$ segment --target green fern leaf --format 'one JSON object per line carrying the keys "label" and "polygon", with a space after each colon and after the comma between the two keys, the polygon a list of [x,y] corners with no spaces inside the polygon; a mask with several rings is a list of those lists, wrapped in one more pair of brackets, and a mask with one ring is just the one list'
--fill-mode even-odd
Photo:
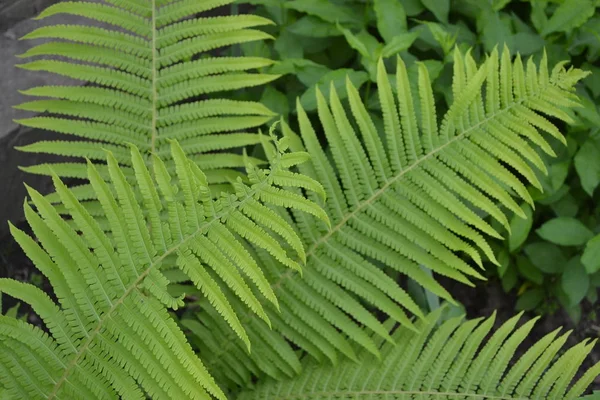
{"label": "green fern leaf", "polygon": [[[16,108],[46,114],[16,121],[23,125],[75,136],[79,141],[40,142],[21,147],[21,151],[56,154],[79,158],[88,157],[98,164],[104,160],[103,153],[92,149],[107,148],[112,150],[121,165],[130,166],[130,158],[126,156],[129,144],[135,144],[146,158],[150,153],[157,153],[168,163],[172,163],[169,141],[176,138],[188,155],[207,155],[213,161],[202,166],[214,184],[228,183],[230,176],[222,170],[246,166],[232,161],[240,147],[260,143],[255,133],[244,133],[273,119],[274,113],[257,102],[214,99],[216,92],[230,91],[264,84],[276,79],[276,75],[253,72],[272,65],[272,61],[264,58],[215,56],[208,54],[213,50],[250,41],[273,39],[269,35],[255,28],[273,23],[261,17],[248,15],[197,17],[196,14],[229,4],[234,1],[190,1],[162,2],[154,0],[115,0],[103,4],[81,1],[61,2],[46,9],[36,18],[42,20],[58,14],[75,15],[103,23],[105,27],[78,25],[61,25],[43,26],[26,35],[23,39],[52,39],[30,49],[19,57],[37,59],[18,66],[25,69],[50,72],[83,81],[87,86],[36,87],[21,92],[28,96],[44,98],[22,104]],[[44,165],[26,168],[28,172],[47,175],[55,173],[62,177],[85,176],[87,167],[84,161],[67,170]],[[64,61],[54,60],[55,56],[63,57]]]}
{"label": "green fern leaf", "polygon": [[[0,316],[0,383],[10,398],[144,399],[148,395],[153,398],[191,399],[226,398],[222,391],[188,343],[182,331],[167,312],[167,308],[176,309],[184,305],[184,295],[175,298],[168,289],[169,281],[164,271],[176,266],[199,290],[213,316],[238,338],[244,351],[250,351],[251,342],[238,313],[245,308],[270,326],[271,322],[260,299],[267,299],[268,308],[277,310],[280,306],[268,279],[249,251],[261,250],[272,254],[282,263],[298,269],[304,261],[303,245],[293,228],[275,211],[281,207],[317,213],[318,206],[303,197],[273,197],[272,191],[281,189],[280,175],[287,176],[283,153],[278,152],[267,171],[249,164],[249,184],[235,182],[236,193],[223,194],[217,201],[212,196],[207,178],[176,141],[172,141],[170,158],[174,167],[171,172],[160,157],[153,155],[151,173],[140,150],[130,144],[129,169],[120,167],[116,158],[109,152],[104,170],[88,161],[86,177],[101,209],[96,211],[104,218],[104,227],[54,173],[53,180],[60,204],[71,219],[64,220],[54,205],[34,189],[28,188],[31,203],[25,203],[25,216],[38,241],[11,225],[12,235],[53,287],[58,304],[35,286],[8,279],[0,279],[0,292],[29,303],[46,325],[49,333],[8,316]],[[292,360],[294,372],[299,372],[299,364],[283,346],[279,353]],[[293,252],[289,252],[278,243],[285,238],[294,239]],[[264,338],[272,336],[268,328],[259,328]],[[310,187],[319,188],[310,178],[302,178]]]}
{"label": "green fern leaf", "polygon": [[[557,351],[563,346],[568,333],[556,339],[558,330],[547,335],[537,342],[515,361],[511,362],[518,348],[524,341],[537,319],[530,320],[517,329],[515,327],[520,315],[506,322],[486,342],[482,339],[490,333],[495,316],[485,320],[463,321],[461,317],[440,321],[442,307],[417,323],[419,334],[400,326],[391,335],[397,345],[388,342],[380,343],[381,361],[368,352],[362,351],[359,364],[346,360],[338,366],[322,366],[313,361],[306,362],[303,373],[291,380],[280,382],[262,382],[253,390],[247,390],[239,396],[240,400],[262,399],[279,400],[334,399],[345,398],[374,400],[379,399],[502,399],[506,400],[551,399],[576,400],[600,372],[600,362],[592,367],[577,381],[572,382],[575,374],[595,343],[582,342],[569,349],[558,359],[552,360]],[[536,368],[541,361],[546,368]],[[458,371],[468,371],[462,375]]]}
{"label": "green fern leaf", "polygon": [[[383,63],[379,63],[378,86],[384,131],[380,133],[355,89],[348,80],[347,88],[349,107],[344,107],[333,87],[328,100],[317,92],[319,126],[315,124],[298,104],[299,137],[284,123],[283,130],[291,149],[311,155],[310,162],[300,165],[300,172],[320,182],[326,193],[325,210],[331,220],[331,228],[308,215],[293,213],[284,217],[294,222],[307,250],[304,279],[266,259],[264,263],[281,304],[281,317],[266,309],[275,330],[281,332],[283,344],[287,339],[318,360],[338,361],[337,353],[341,352],[352,358],[354,354],[338,341],[359,343],[376,357],[381,356],[375,343],[381,338],[390,339],[381,324],[368,316],[371,306],[412,330],[417,328],[408,315],[423,317],[414,300],[398,285],[396,274],[406,276],[436,295],[453,303],[450,295],[437,281],[434,275],[442,275],[469,285],[476,279],[483,279],[480,270],[485,259],[498,263],[485,236],[502,237],[481,215],[489,215],[508,229],[508,212],[522,215],[518,200],[532,201],[525,184],[539,185],[533,170],[541,166],[537,151],[551,148],[542,132],[563,138],[557,129],[544,115],[559,116],[578,101],[571,87],[586,73],[558,66],[549,74],[545,56],[537,68],[530,61],[524,69],[519,57],[512,63],[506,47],[500,56],[495,50],[479,68],[470,54],[454,53],[453,102],[439,124],[426,67],[419,67],[418,98],[411,93],[405,66],[400,58],[396,78],[396,97]],[[211,370],[225,381],[234,371],[222,361],[225,354],[244,355],[227,344],[228,336],[218,342],[216,350],[200,347],[213,366]],[[275,371],[250,355],[253,362],[245,376],[267,374],[281,380],[288,375],[283,371]],[[268,349],[273,346],[250,327],[247,332],[253,344]],[[315,133],[323,130],[328,144],[325,150]],[[356,333],[356,325],[369,327],[365,337]],[[341,333],[333,335],[326,326],[334,327]],[[349,293],[341,302],[343,292]]]}

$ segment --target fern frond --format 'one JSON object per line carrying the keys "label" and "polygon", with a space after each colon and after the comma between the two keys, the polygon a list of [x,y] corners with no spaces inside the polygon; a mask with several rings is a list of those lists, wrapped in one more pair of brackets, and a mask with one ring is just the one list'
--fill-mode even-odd
{"label": "fern frond", "polygon": [[495,316],[484,320],[463,321],[463,316],[440,322],[441,311],[437,310],[418,322],[419,334],[401,326],[390,334],[397,345],[386,342],[380,343],[381,361],[364,351],[358,364],[347,360],[336,366],[322,366],[313,361],[306,363],[303,373],[294,379],[282,382],[261,382],[256,389],[242,393],[239,400],[264,399],[274,400],[331,399],[347,398],[358,399],[440,399],[553,399],[576,400],[600,372],[600,362],[592,367],[577,381],[572,382],[574,375],[594,345],[596,341],[580,343],[566,351],[556,360],[556,355],[564,344],[569,332],[557,338],[558,330],[548,334],[532,346],[519,359],[513,360],[517,349],[526,339],[537,319],[530,320],[515,330],[520,315],[509,320],[493,333],[492,328]]}
{"label": "fern frond", "polygon": [[[398,284],[398,275],[409,278],[437,296],[452,302],[450,294],[437,282],[436,275],[442,275],[471,286],[473,279],[483,279],[480,270],[485,259],[498,263],[485,236],[502,237],[482,216],[489,215],[508,229],[508,213],[523,215],[517,200],[532,202],[525,183],[538,184],[534,171],[539,165],[538,150],[551,147],[540,131],[562,138],[557,129],[544,115],[561,115],[563,108],[573,106],[577,102],[571,86],[585,75],[581,70],[557,67],[549,74],[545,56],[540,65],[523,68],[519,57],[512,63],[506,47],[501,58],[495,50],[479,68],[470,54],[455,53],[453,89],[454,100],[439,124],[425,65],[419,65],[418,97],[411,92],[403,61],[398,59],[396,97],[383,63],[379,63],[378,86],[384,131],[380,132],[352,84],[347,81],[348,107],[344,106],[332,86],[329,99],[317,92],[319,126],[315,125],[298,103],[299,137],[285,124],[283,130],[291,149],[310,154],[310,161],[299,166],[300,172],[320,182],[326,191],[325,209],[331,221],[332,229],[307,215],[287,215],[295,224],[306,248],[307,267],[302,280],[291,270],[283,270],[271,260],[263,261],[281,305],[281,315],[273,326],[282,336],[317,359],[338,362],[340,352],[351,358],[355,357],[351,342],[358,343],[376,356],[381,355],[376,344],[380,337],[390,340],[386,329],[368,314],[373,307],[410,329],[416,329],[409,315],[423,316],[415,301]],[[214,334],[219,344],[215,350],[200,346],[213,371],[222,371],[222,380],[234,373],[223,361],[223,354],[244,355]],[[288,373],[266,365],[251,355],[250,373],[284,379]],[[251,342],[268,349],[273,346],[250,328]],[[325,133],[327,144],[325,149],[317,138],[317,130]]]}
{"label": "fern frond", "polygon": [[[151,159],[152,173],[138,148],[131,145],[127,170],[121,167],[112,153],[108,152],[106,165],[101,168],[88,161],[86,178],[106,220],[103,226],[54,173],[53,178],[60,204],[70,217],[69,222],[63,219],[54,205],[34,189],[28,188],[31,204],[25,202],[25,216],[38,241],[12,225],[10,232],[53,287],[58,304],[35,286],[8,279],[0,279],[0,292],[28,303],[45,323],[49,333],[9,317],[0,316],[0,359],[3,373],[0,380],[9,397],[35,399],[40,398],[131,399],[156,398],[189,399],[226,398],[188,343],[183,333],[166,311],[184,306],[183,295],[175,297],[166,289],[170,282],[163,271],[175,266],[193,282],[216,319],[232,331],[246,351],[250,351],[250,340],[237,314],[245,308],[269,325],[270,321],[261,300],[275,311],[280,307],[268,278],[249,252],[259,249],[273,255],[281,263],[299,271],[305,259],[303,244],[291,226],[274,211],[281,207],[302,210],[328,220],[319,206],[303,197],[272,196],[281,188],[280,176],[288,173],[285,154],[277,152],[268,170],[261,170],[246,159],[249,183],[233,182],[235,192],[223,194],[216,201],[210,192],[208,179],[175,140],[170,145],[173,170],[156,154]],[[291,240],[292,249],[284,248],[279,244],[282,239]],[[309,178],[304,178],[310,187],[322,189]],[[260,332],[268,338],[267,329]]]}
{"label": "fern frond", "polygon": [[[241,132],[256,128],[273,118],[274,113],[258,103],[249,101],[220,100],[217,92],[236,90],[264,84],[276,79],[276,75],[253,72],[271,65],[274,61],[257,57],[234,57],[214,55],[214,50],[246,42],[271,39],[269,35],[255,28],[273,23],[262,17],[247,15],[208,17],[196,15],[234,1],[182,1],[167,3],[151,0],[118,0],[104,4],[81,1],[62,2],[49,7],[38,16],[40,20],[59,14],[75,15],[102,23],[104,27],[80,25],[61,25],[43,26],[26,35],[23,39],[51,39],[32,48],[19,57],[36,59],[18,66],[24,69],[49,72],[83,81],[87,86],[34,87],[23,91],[25,95],[44,99],[24,103],[16,108],[48,114],[16,121],[23,125],[74,136],[99,146],[120,147],[126,154],[130,143],[136,144],[144,156],[157,152],[168,162],[170,139],[177,139],[188,155],[218,154],[212,163],[204,167],[206,172],[232,168],[221,156],[235,156],[243,146],[257,143],[255,136]],[[96,162],[104,159],[82,151],[78,142],[57,141],[52,143],[35,143],[19,149],[29,152],[57,154],[79,158],[88,156]],[[86,165],[82,160],[68,176],[59,167],[53,172],[62,177],[85,175]],[[52,168],[39,166],[29,171],[39,174],[52,175]],[[212,179],[216,183],[228,183],[227,176],[218,171]],[[224,133],[240,132],[230,138]],[[60,55],[62,60],[50,59]]]}

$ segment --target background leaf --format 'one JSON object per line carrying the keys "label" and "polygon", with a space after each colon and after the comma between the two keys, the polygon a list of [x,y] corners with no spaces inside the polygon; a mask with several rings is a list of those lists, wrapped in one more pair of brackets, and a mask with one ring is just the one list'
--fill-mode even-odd
{"label": "background leaf", "polygon": [[547,222],[540,228],[536,231],[540,237],[553,243],[568,246],[584,245],[594,234],[580,221],[578,219],[566,217],[558,217]]}
{"label": "background leaf", "polygon": [[587,243],[583,254],[581,260],[586,269],[589,274],[592,274],[600,270],[600,234],[589,240]]}
{"label": "background leaf", "polygon": [[401,2],[396,0],[374,0],[374,9],[377,20],[377,27],[379,32],[386,43],[390,43],[396,36],[405,33],[407,30],[406,14],[403,6]]}
{"label": "background leaf", "polygon": [[586,295],[589,287],[589,278],[584,267],[577,256],[569,261],[561,278],[561,286],[565,293],[569,299],[571,305],[578,305]]}
{"label": "background leaf", "polygon": [[600,182],[600,143],[596,140],[589,138],[583,145],[576,154],[574,161],[577,172],[580,178],[583,189],[591,196]]}

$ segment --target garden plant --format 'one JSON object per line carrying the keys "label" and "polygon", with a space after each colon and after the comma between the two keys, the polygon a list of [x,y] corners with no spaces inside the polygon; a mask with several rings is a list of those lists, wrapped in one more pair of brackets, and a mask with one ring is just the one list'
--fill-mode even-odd
{"label": "garden plant", "polygon": [[[250,0],[105,0],[56,3],[39,14],[40,26],[22,39],[42,41],[22,55],[21,68],[67,76],[82,84],[23,88],[30,101],[16,106],[32,114],[18,123],[62,134],[62,140],[41,140],[18,150],[60,156],[60,161],[24,167],[29,173],[49,176],[55,187],[50,194],[30,188],[23,204],[27,228],[10,225],[12,236],[49,284],[46,291],[33,283],[0,277],[0,293],[27,304],[42,322],[32,324],[12,311],[0,315],[0,399],[560,399],[599,398],[593,391],[600,363],[581,368],[597,342],[591,338],[569,347],[560,327],[532,341],[529,337],[538,318],[522,312],[509,319],[466,317],[446,282],[472,287],[496,279],[516,298],[517,309],[546,315],[561,307],[576,321],[582,317],[582,302],[595,303],[600,279],[600,234],[596,187],[600,181],[599,86],[596,63],[600,49],[600,2],[592,0],[362,0]],[[64,15],[85,16],[89,24],[42,23]]]}

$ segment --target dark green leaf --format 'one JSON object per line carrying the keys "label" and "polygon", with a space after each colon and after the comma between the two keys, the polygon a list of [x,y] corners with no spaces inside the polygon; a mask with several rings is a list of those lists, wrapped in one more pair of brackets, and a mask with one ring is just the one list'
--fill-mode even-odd
{"label": "dark green leaf", "polygon": [[507,292],[514,288],[514,287],[517,282],[517,277],[518,279],[516,268],[513,267],[509,265],[509,266],[505,274],[502,276],[501,281],[502,286],[504,291]]}
{"label": "dark green leaf", "polygon": [[402,51],[407,50],[411,46],[418,36],[418,33],[414,32],[396,35],[386,46],[384,46],[381,52],[381,56],[385,58],[392,56]]}
{"label": "dark green leaf", "polygon": [[561,278],[561,285],[563,290],[569,299],[570,305],[574,306],[580,302],[586,295],[589,287],[589,277],[584,267],[581,263],[578,257],[573,257],[567,264]]}
{"label": "dark green leaf", "polygon": [[286,118],[289,113],[290,109],[288,100],[286,96],[282,93],[276,89],[268,85],[263,92],[260,102],[269,108],[269,109]]}
{"label": "dark green leaf", "polygon": [[600,268],[600,233],[587,242],[585,249],[581,258],[581,261],[585,267],[586,271],[590,274],[596,273]]}
{"label": "dark green leaf", "polygon": [[302,17],[286,28],[297,35],[311,37],[323,37],[340,36],[341,32],[336,28],[335,24],[331,23],[310,15]]}
{"label": "dark green leaf", "polygon": [[544,242],[539,242],[528,245],[523,249],[533,264],[542,271],[546,273],[553,274],[560,273],[564,268],[567,261],[560,248],[550,243]]}
{"label": "dark green leaf", "polygon": [[521,206],[527,218],[521,218],[520,216],[516,215],[513,216],[510,222],[511,233],[508,240],[509,249],[511,253],[520,247],[525,241],[531,229],[532,223],[532,209],[528,204],[524,204]]}
{"label": "dark green leaf", "polygon": [[537,284],[540,285],[543,283],[544,277],[541,271],[535,266],[531,262],[528,258],[522,256],[518,256],[516,260],[517,267],[521,276],[522,276],[528,280]]}
{"label": "dark green leaf", "polygon": [[592,138],[589,138],[583,145],[576,154],[574,162],[576,170],[580,178],[583,189],[591,196],[600,182],[600,143]]}
{"label": "dark green leaf", "polygon": [[450,6],[450,0],[421,0],[422,4],[434,14],[437,19],[441,22],[446,23],[448,22],[448,17]]}
{"label": "dark green leaf", "polygon": [[541,50],[544,46],[545,42],[543,38],[536,34],[532,33],[523,32],[519,32],[513,35],[512,41],[515,52],[518,52],[522,55],[529,55],[537,52]]}
{"label": "dark green leaf", "polygon": [[540,228],[536,231],[540,237],[553,243],[566,246],[575,246],[585,244],[594,234],[580,221],[574,218],[564,217],[558,217],[547,222]]}
{"label": "dark green leaf", "polygon": [[309,88],[300,98],[300,101],[305,110],[313,110],[317,108],[316,95],[317,86],[326,98],[329,96],[331,82],[333,84],[340,98],[343,99],[347,97],[346,86],[345,87],[346,76],[348,76],[356,88],[359,88],[362,84],[368,80],[368,74],[363,71],[357,71],[350,69],[339,69],[328,73],[321,77],[317,83]]}
{"label": "dark green leaf", "polygon": [[544,298],[544,291],[540,288],[534,288],[529,290],[521,295],[518,299],[515,306],[516,309],[522,311],[532,310],[540,304]]}

